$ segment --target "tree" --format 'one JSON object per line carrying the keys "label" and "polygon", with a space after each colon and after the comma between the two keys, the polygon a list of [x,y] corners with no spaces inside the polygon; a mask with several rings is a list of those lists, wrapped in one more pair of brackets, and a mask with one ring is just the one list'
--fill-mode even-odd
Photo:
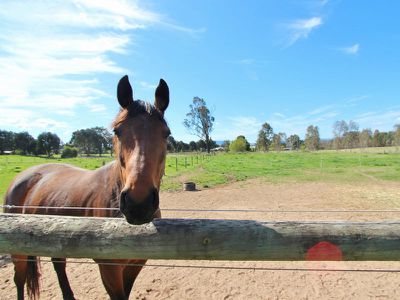
{"label": "tree", "polygon": [[369,147],[371,146],[372,134],[372,133],[371,129],[363,129],[360,134],[359,139],[360,147],[364,148]]}
{"label": "tree", "polygon": [[94,136],[93,138],[94,132],[90,129],[82,129],[75,131],[72,133],[72,137],[70,143],[82,151],[89,157],[90,153],[94,152]]}
{"label": "tree", "polygon": [[307,150],[313,151],[318,150],[320,147],[320,139],[318,126],[315,126],[311,125],[307,127],[307,130],[305,140],[305,145]]}
{"label": "tree", "polygon": [[223,147],[225,152],[229,151],[229,147],[231,142],[228,140],[224,140],[222,144],[221,143],[221,147]]}
{"label": "tree", "polygon": [[229,150],[232,152],[242,152],[247,151],[249,150],[246,150],[250,148],[249,144],[244,136],[238,136],[235,140],[231,142],[229,146]]}
{"label": "tree", "polygon": [[372,139],[373,148],[374,147],[382,147],[387,146],[388,142],[388,134],[385,132],[380,132],[380,131],[376,129],[374,132]]}
{"label": "tree", "polygon": [[273,137],[271,147],[276,151],[281,151],[282,142],[281,135],[279,134],[274,134]]}
{"label": "tree", "polygon": [[184,141],[181,141],[177,142],[177,151],[180,152],[184,152],[189,150],[189,146],[188,144],[183,142]]}
{"label": "tree", "polygon": [[344,148],[355,148],[359,147],[359,125],[355,122],[351,120],[350,120],[348,124],[348,132],[345,133],[344,138],[343,144]]}
{"label": "tree", "polygon": [[20,151],[23,155],[35,153],[36,149],[36,140],[27,132],[19,132],[21,133],[16,133],[14,136],[15,145],[15,149]]}
{"label": "tree", "polygon": [[207,147],[206,143],[202,140],[198,140],[196,143],[197,145],[197,149],[200,151],[204,151]]}
{"label": "tree", "polygon": [[15,150],[15,144],[14,137],[14,133],[10,131],[0,130],[0,154],[3,154],[5,150],[6,151],[11,151]]}
{"label": "tree", "polygon": [[189,150],[192,151],[197,151],[197,145],[195,141],[191,141],[189,144]]}
{"label": "tree", "polygon": [[388,131],[386,134],[386,142],[385,146],[394,146],[396,145],[395,138],[395,132],[393,131]]}
{"label": "tree", "polygon": [[243,139],[245,142],[245,147],[246,145],[245,150],[246,151],[250,151],[250,144],[245,137],[246,136],[241,135],[236,138],[238,139]]}
{"label": "tree", "polygon": [[339,121],[336,121],[333,126],[334,142],[334,146],[336,150],[341,149],[344,147],[343,137],[344,139],[344,137],[347,133],[349,129],[348,124],[343,120]]}
{"label": "tree", "polygon": [[282,146],[286,146],[287,142],[287,137],[286,133],[282,132],[280,132],[278,133],[281,139],[281,144]]}
{"label": "tree", "polygon": [[70,143],[81,150],[83,150],[88,157],[92,153],[97,153],[101,156],[105,151],[112,149],[112,136],[110,132],[106,128],[102,127],[95,127],[91,128],[83,129],[73,132],[72,137]]}
{"label": "tree", "polygon": [[177,150],[176,151],[177,146],[176,142],[173,136],[171,134],[167,139],[167,150],[171,152],[176,152]]}
{"label": "tree", "polygon": [[287,140],[287,147],[288,147],[292,150],[298,150],[300,147],[300,139],[298,135],[294,134],[294,135],[289,136]]}
{"label": "tree", "polygon": [[210,152],[211,147],[210,140],[211,142],[210,133],[212,132],[213,126],[215,119],[211,114],[210,110],[207,107],[206,103],[204,99],[197,97],[193,97],[193,103],[189,106],[190,110],[186,115],[187,118],[184,121],[184,126],[193,134],[197,136],[205,142],[208,154]]}
{"label": "tree", "polygon": [[55,133],[47,132],[43,132],[38,136],[37,141],[37,149],[39,154],[46,154],[49,158],[52,154],[56,154],[59,152],[60,146],[60,139]]}
{"label": "tree", "polygon": [[112,146],[112,135],[106,128],[102,127],[94,127],[89,130],[93,130],[93,136],[92,136],[94,147],[97,151],[100,157],[105,150],[111,150]]}
{"label": "tree", "polygon": [[273,135],[273,129],[269,123],[264,123],[258,134],[258,137],[256,143],[256,147],[258,151],[267,151],[272,141]]}
{"label": "tree", "polygon": [[75,148],[67,145],[67,146],[64,147],[61,154],[61,158],[72,158],[77,157],[78,153],[78,150]]}
{"label": "tree", "polygon": [[394,143],[396,146],[400,146],[400,124],[397,124],[393,127],[395,128],[394,135]]}
{"label": "tree", "polygon": [[213,149],[219,147],[219,145],[214,140],[210,139],[210,149]]}

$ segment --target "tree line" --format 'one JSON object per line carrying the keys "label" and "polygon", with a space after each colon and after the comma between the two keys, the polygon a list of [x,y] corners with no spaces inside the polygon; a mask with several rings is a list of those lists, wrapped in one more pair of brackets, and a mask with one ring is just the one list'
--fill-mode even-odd
{"label": "tree line", "polygon": [[[373,131],[369,128],[359,130],[359,125],[355,122],[351,120],[347,123],[344,119],[333,123],[333,139],[321,140],[318,126],[311,125],[307,127],[305,136],[303,141],[297,134],[293,134],[288,137],[285,132],[275,132],[269,123],[263,123],[258,133],[257,139],[254,147],[251,147],[245,136],[241,135],[232,141],[227,140],[223,142],[222,147],[227,151],[238,152],[254,150],[257,151],[263,151],[300,150],[298,149],[313,151],[323,149],[344,149],[374,147],[396,146],[400,146],[400,124],[395,125],[393,131],[381,132],[377,129]],[[194,97],[192,102],[189,106],[189,110],[183,123],[190,133],[198,136],[204,142],[208,152],[217,145],[212,145],[211,133],[215,119],[208,108],[204,99],[198,97]],[[199,150],[195,148],[195,142],[191,142],[189,146],[184,149],[181,147],[177,151]]]}
{"label": "tree line", "polygon": [[304,140],[300,139],[299,135],[293,134],[288,137],[284,132],[274,133],[272,126],[268,123],[263,123],[259,132],[255,145],[252,149],[244,136],[239,136],[233,141],[224,141],[226,151],[239,152],[254,150],[259,151],[301,150],[305,150],[312,151],[325,149],[326,150],[333,150],[359,148],[374,147],[400,146],[400,124],[394,125],[394,131],[382,132],[377,129],[373,131],[369,128],[359,130],[359,125],[350,119],[349,123],[342,119],[341,121],[336,121],[333,125],[333,139],[321,140],[318,126],[311,125],[307,127]]}
{"label": "tree line", "polygon": [[192,141],[188,143],[186,143],[182,141],[176,141],[173,136],[169,136],[167,140],[167,150],[170,152],[187,152],[192,151],[201,152],[206,151],[210,149],[218,147],[217,143],[214,141],[210,139],[208,145],[205,141],[201,139],[197,141]]}
{"label": "tree line", "polygon": [[45,155],[49,156],[54,153],[58,153],[60,148],[61,141],[59,137],[55,134],[50,132],[44,132],[38,135],[36,139],[27,132],[21,132],[17,133],[10,131],[0,130],[0,154],[4,154],[6,151],[10,151],[16,154],[25,155]]}
{"label": "tree line", "polygon": [[24,155],[45,155],[50,158],[52,155],[61,153],[61,157],[76,157],[79,151],[80,152],[88,156],[95,153],[101,155],[104,153],[112,150],[113,145],[112,141],[113,137],[111,133],[105,128],[101,127],[92,127],[94,128],[81,129],[73,132],[72,137],[69,143],[64,144],[56,133],[48,132],[41,133],[35,138],[26,131],[17,133],[12,131],[0,130],[0,154],[4,154],[8,151],[15,154]]}
{"label": "tree line", "polygon": [[[400,124],[395,125],[393,131],[383,132],[367,128],[360,131],[357,123],[351,120],[347,122],[343,120],[333,123],[333,139],[321,140],[318,126],[311,125],[307,127],[305,136],[303,141],[297,133],[288,136],[283,132],[275,132],[270,124],[266,122],[260,128],[255,145],[251,146],[243,134],[232,141],[226,140],[220,145],[224,150],[233,152],[254,151],[306,150],[313,151],[323,149],[344,149],[372,147],[400,146]],[[113,136],[105,127],[94,127],[93,128],[81,129],[72,133],[72,137],[68,144],[63,144],[60,139],[55,133],[43,132],[35,139],[27,132],[14,133],[10,131],[0,130],[0,155],[6,151],[10,151],[17,154],[28,155],[45,155],[49,156],[60,153],[62,147],[61,157],[75,157],[79,152],[88,156],[95,153],[101,155],[107,152],[113,153]],[[183,124],[190,133],[199,137],[198,141],[185,142],[175,140],[173,136],[168,136],[167,147],[169,152],[208,151],[219,146],[211,139],[211,134],[215,120],[204,99],[198,97],[194,97],[184,120]]]}

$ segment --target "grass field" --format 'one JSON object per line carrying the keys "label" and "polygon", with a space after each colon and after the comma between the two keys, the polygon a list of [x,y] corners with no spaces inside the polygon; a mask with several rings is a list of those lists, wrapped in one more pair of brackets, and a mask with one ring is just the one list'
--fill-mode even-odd
{"label": "grass field", "polygon": [[[163,179],[162,190],[180,190],[184,181],[194,181],[200,189],[230,182],[260,177],[272,182],[289,181],[326,181],[341,182],[375,180],[400,180],[400,154],[380,151],[372,151],[368,153],[346,152],[329,152],[322,151],[313,153],[303,152],[259,153],[219,154],[211,156],[201,155],[168,155],[165,175]],[[2,200],[10,182],[18,173],[27,168],[34,165],[50,162],[68,163],[80,167],[88,169],[95,169],[110,161],[112,157],[101,157],[66,159],[48,159],[36,157],[12,156],[0,156],[0,196]]]}

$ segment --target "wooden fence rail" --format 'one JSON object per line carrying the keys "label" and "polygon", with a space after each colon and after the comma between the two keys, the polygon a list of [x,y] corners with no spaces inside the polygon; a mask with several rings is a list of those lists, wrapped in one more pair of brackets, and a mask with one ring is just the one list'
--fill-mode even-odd
{"label": "wooden fence rail", "polygon": [[163,219],[139,226],[129,225],[123,218],[93,218],[35,215],[0,214],[0,253],[8,253],[58,257],[93,258],[137,258],[160,259],[242,260],[280,260],[284,261],[305,260],[310,248],[321,242],[329,242],[335,245],[341,250],[344,260],[400,260],[400,222],[368,222],[364,223],[348,222],[262,222],[241,220]]}

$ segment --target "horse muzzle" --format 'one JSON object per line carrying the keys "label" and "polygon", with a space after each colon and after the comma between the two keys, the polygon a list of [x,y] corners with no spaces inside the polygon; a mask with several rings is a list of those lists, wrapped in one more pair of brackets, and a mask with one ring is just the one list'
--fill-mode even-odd
{"label": "horse muzzle", "polygon": [[120,197],[120,210],[125,217],[128,223],[135,225],[139,225],[150,222],[154,219],[154,215],[159,208],[159,194],[157,189],[151,188],[146,198],[141,201],[140,202],[130,196],[129,195],[128,190],[121,192]]}

